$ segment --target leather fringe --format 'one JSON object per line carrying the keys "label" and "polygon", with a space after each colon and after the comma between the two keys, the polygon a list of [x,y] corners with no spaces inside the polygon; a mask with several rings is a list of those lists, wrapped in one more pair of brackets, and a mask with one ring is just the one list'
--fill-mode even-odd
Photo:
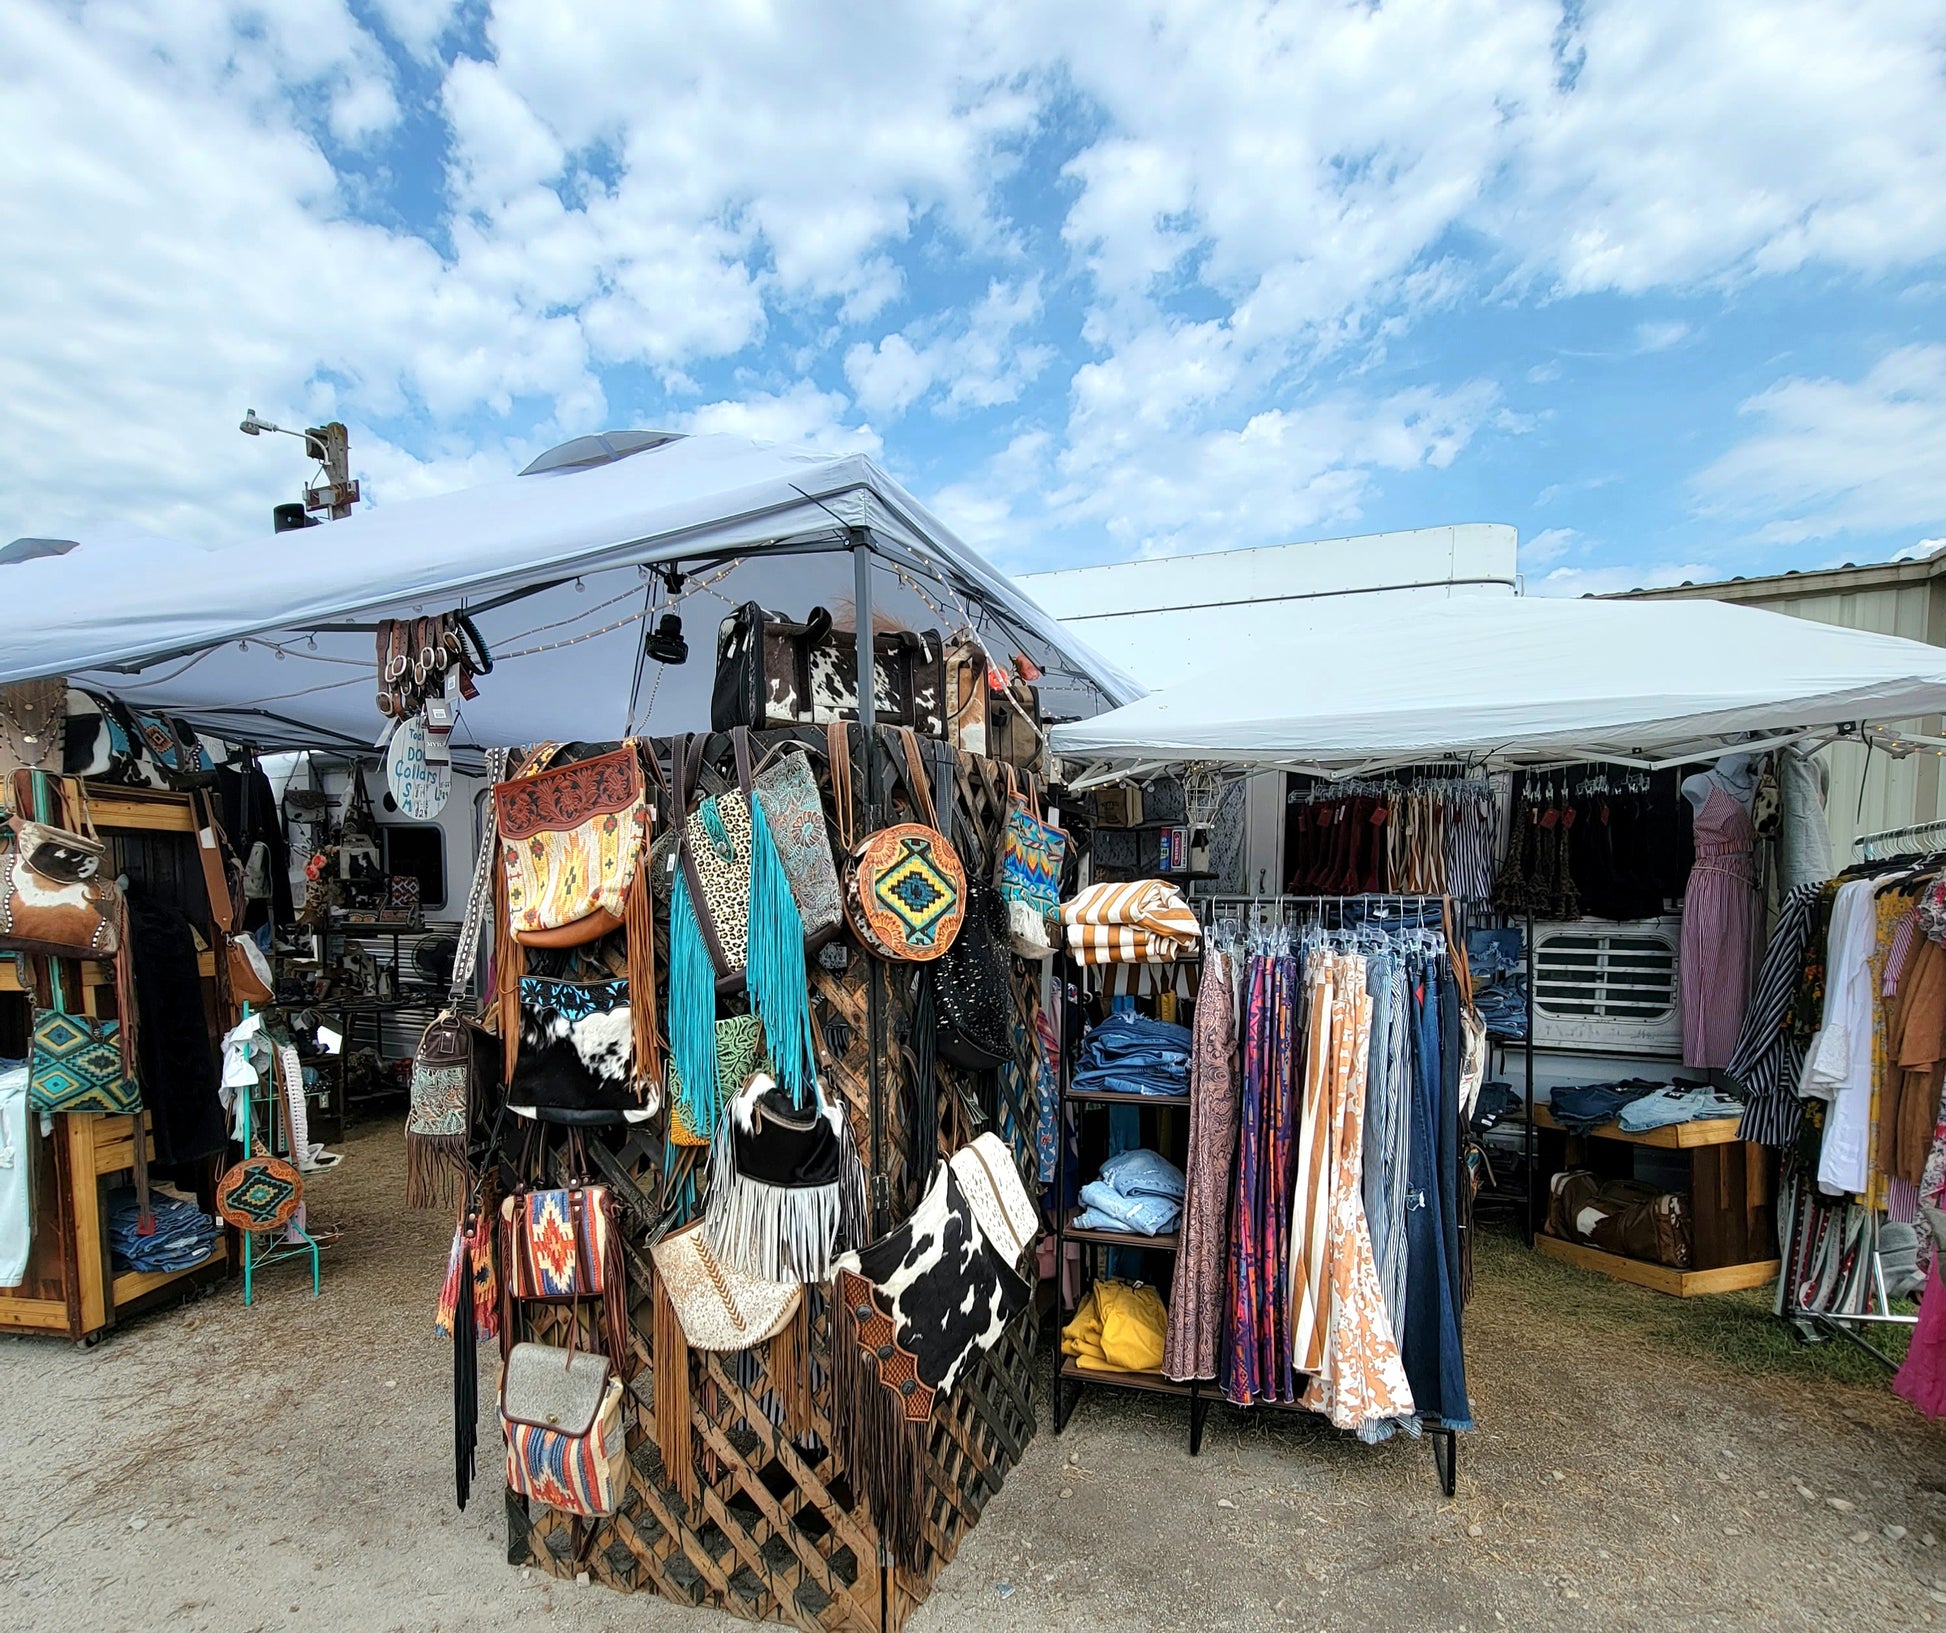
{"label": "leather fringe", "polygon": [[906,1420],[900,1401],[879,1381],[877,1361],[862,1348],[856,1314],[844,1300],[842,1275],[834,1286],[831,1304],[830,1376],[833,1447],[842,1466],[850,1473],[854,1488],[869,1500],[880,1535],[896,1562],[914,1571],[922,1569],[921,1471],[932,1420],[915,1423]]}
{"label": "leather fringe", "polygon": [[811,1299],[807,1290],[788,1324],[769,1341],[768,1372],[770,1386],[781,1403],[784,1425],[792,1440],[801,1440],[812,1431],[810,1359],[809,1348]]}
{"label": "leather fringe", "polygon": [[687,1507],[695,1504],[698,1495],[692,1432],[693,1401],[691,1392],[690,1357],[687,1342],[667,1290],[658,1275],[654,1292],[652,1321],[653,1377],[651,1437],[662,1459],[665,1477]]}
{"label": "leather fringe", "polygon": [[420,1209],[434,1207],[456,1209],[467,1189],[467,1135],[420,1135],[407,1132],[406,1139],[408,1166],[406,1180],[406,1204],[408,1208]]}
{"label": "leather fringe", "polygon": [[644,1104],[659,1104],[664,1077],[658,1034],[653,909],[647,836],[625,902],[624,920],[627,945],[627,970],[633,1034],[634,1079]]}
{"label": "leather fringe", "polygon": [[494,989],[502,1043],[502,1086],[511,1083],[518,1052],[520,1031],[519,980],[525,970],[525,949],[512,935],[506,896],[505,868],[496,865],[492,903],[494,930]]}

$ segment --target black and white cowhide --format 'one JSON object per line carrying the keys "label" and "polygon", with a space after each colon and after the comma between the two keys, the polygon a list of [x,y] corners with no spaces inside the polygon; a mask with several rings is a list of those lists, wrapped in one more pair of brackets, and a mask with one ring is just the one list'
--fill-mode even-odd
{"label": "black and white cowhide", "polygon": [[842,1256],[836,1263],[873,1283],[882,1309],[889,1310],[899,1345],[913,1357],[921,1383],[937,1391],[950,1391],[970,1363],[998,1341],[1010,1320],[1025,1308],[1032,1294],[1028,1284],[988,1242],[952,1167],[942,1162],[915,1212],[902,1226],[855,1254]]}

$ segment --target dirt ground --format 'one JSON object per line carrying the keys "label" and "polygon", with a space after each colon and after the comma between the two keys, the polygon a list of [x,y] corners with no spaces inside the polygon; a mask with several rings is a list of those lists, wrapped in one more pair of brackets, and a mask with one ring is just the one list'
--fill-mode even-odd
{"label": "dirt ground", "polygon": [[[1905,1628],[1946,1620],[1946,1433],[1925,1424],[1860,1360],[1775,1346],[1754,1301],[1696,1330],[1672,1300],[1590,1279],[1487,1237],[1469,1320],[1469,1368],[1479,1430],[1462,1440],[1459,1497],[1442,1500],[1425,1443],[1362,1447],[1313,1422],[1214,1412],[1202,1457],[1187,1458],[1183,1403],[1095,1391],[1058,1439],[1044,1428],[911,1627],[918,1633],[949,1629],[1398,1629]],[[93,1352],[38,1338],[0,1341],[0,1627],[11,1629],[436,1630],[697,1628],[712,1618],[507,1566],[487,1411],[477,1498],[463,1516],[451,1503],[448,1349],[429,1330],[451,1224],[402,1210],[403,1156],[396,1124],[355,1134],[343,1166],[313,1182],[314,1217],[344,1227],[315,1301],[294,1266],[270,1270],[251,1310],[236,1285],[126,1326]]]}

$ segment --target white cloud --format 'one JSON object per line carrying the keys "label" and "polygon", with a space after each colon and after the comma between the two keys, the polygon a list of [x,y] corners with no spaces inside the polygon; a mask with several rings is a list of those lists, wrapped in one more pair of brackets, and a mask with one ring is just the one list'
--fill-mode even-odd
{"label": "white cloud", "polygon": [[1795,542],[1857,531],[1896,530],[1946,521],[1946,344],[1904,346],[1883,356],[1860,381],[1791,377],[1746,400],[1739,409],[1766,427],[1727,451],[1694,479],[1694,487],[1703,511],[1759,523],[1759,537],[1774,542]]}
{"label": "white cloud", "polygon": [[1537,579],[1527,580],[1527,593],[1555,597],[1616,594],[1631,589],[1664,587],[1682,584],[1711,582],[1724,577],[1719,570],[1705,563],[1656,563],[1636,566],[1627,565],[1587,568],[1558,567]]}
{"label": "white cloud", "polygon": [[1574,528],[1557,527],[1547,529],[1520,543],[1518,553],[1521,563],[1541,567],[1548,566],[1578,547],[1581,536]]}
{"label": "white cloud", "polygon": [[882,438],[867,423],[845,424],[851,406],[842,393],[821,391],[809,382],[800,382],[780,392],[749,392],[733,400],[723,400],[703,406],[679,418],[678,429],[701,433],[726,433],[762,441],[797,445],[829,453],[860,453],[875,456],[882,452]]}
{"label": "white cloud", "polygon": [[1638,322],[1634,330],[1636,349],[1642,353],[1655,353],[1676,347],[1690,337],[1692,330],[1688,323],[1678,320],[1658,320]]}
{"label": "white cloud", "polygon": [[943,409],[990,408],[1013,402],[1053,356],[1051,348],[1017,338],[1041,317],[1042,307],[1038,277],[1015,284],[994,280],[968,315],[963,329],[927,340],[928,324],[884,337],[876,346],[862,342],[845,353],[845,372],[863,407],[876,412],[898,415],[937,384]]}

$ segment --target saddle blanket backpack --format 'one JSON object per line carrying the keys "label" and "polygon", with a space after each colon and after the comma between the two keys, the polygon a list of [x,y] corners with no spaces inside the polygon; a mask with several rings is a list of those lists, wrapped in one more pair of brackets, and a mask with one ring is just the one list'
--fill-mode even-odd
{"label": "saddle blanket backpack", "polygon": [[503,1367],[499,1409],[507,1447],[507,1481],[513,1493],[570,1514],[592,1518],[613,1514],[626,1490],[628,1458],[623,1410],[624,1385],[605,1356],[530,1342],[514,1345]]}
{"label": "saddle blanket backpack", "polygon": [[[899,733],[919,822],[901,823],[879,830],[849,848],[845,877],[847,921],[867,949],[883,960],[927,963],[943,956],[959,933],[968,906],[964,867],[947,837],[939,829],[930,784],[920,759],[915,735],[908,727]],[[840,809],[850,820],[849,753],[834,757],[833,771]]]}
{"label": "saddle blanket backpack", "polygon": [[504,869],[510,931],[515,941],[527,946],[558,947],[582,945],[622,927],[631,884],[642,860],[652,816],[636,746],[632,740],[616,750],[546,770],[559,745],[544,745],[513,779],[494,785],[494,803]]}

